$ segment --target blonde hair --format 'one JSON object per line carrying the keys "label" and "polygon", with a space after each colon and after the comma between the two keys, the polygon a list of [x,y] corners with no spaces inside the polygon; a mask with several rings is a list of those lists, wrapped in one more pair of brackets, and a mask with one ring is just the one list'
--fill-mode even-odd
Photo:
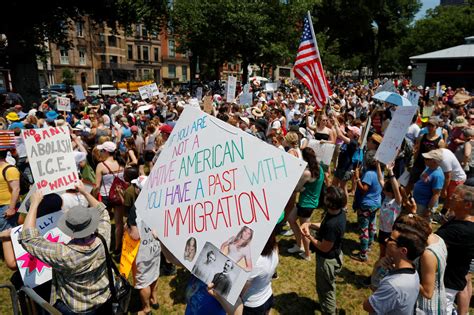
{"label": "blonde hair", "polygon": [[299,138],[296,132],[291,131],[289,132],[288,132],[284,139],[287,143],[293,147],[295,147],[299,145]]}

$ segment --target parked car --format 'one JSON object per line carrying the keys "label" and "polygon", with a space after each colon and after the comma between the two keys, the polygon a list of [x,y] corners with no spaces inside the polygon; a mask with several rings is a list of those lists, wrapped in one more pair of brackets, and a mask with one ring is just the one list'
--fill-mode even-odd
{"label": "parked car", "polygon": [[47,88],[51,91],[55,91],[61,93],[67,93],[71,88],[71,87],[63,83],[59,83],[61,84],[52,84]]}
{"label": "parked car", "polygon": [[45,89],[41,89],[41,95],[42,99],[46,99],[49,97],[53,98],[60,97],[65,97],[66,95],[65,93],[57,92],[59,91]]}
{"label": "parked car", "polygon": [[117,88],[112,85],[102,84],[104,85],[92,85],[88,86],[88,95],[92,96],[96,96],[100,94],[110,96],[115,96],[120,95],[124,93],[127,93],[127,90],[122,88]]}

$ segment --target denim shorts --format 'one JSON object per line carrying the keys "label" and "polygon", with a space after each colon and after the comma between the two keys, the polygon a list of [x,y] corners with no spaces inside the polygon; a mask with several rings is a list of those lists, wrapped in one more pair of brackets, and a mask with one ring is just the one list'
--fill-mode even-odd
{"label": "denim shorts", "polygon": [[0,231],[3,231],[9,228],[12,228],[16,226],[17,224],[18,217],[18,213],[17,213],[13,216],[10,218],[6,219],[4,216],[4,214],[9,207],[9,205],[2,205],[4,206],[0,206]]}

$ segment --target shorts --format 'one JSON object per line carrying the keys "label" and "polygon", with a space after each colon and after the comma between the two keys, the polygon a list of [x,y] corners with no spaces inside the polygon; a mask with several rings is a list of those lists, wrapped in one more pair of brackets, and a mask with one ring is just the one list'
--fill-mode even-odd
{"label": "shorts", "polygon": [[336,169],[333,176],[342,181],[349,181],[352,177],[352,173],[350,169],[348,170],[344,170]]}
{"label": "shorts", "polygon": [[458,186],[463,184],[465,182],[463,181],[450,181],[447,188],[447,195],[446,197],[448,201],[452,195],[457,187]]}
{"label": "shorts", "polygon": [[274,304],[274,298],[272,294],[272,296],[271,296],[261,306],[256,307],[252,307],[244,306],[243,313],[243,315],[252,315],[263,314],[267,314]]}
{"label": "shorts", "polygon": [[384,244],[386,243],[386,239],[390,237],[391,236],[391,232],[387,232],[379,230],[377,238],[377,242],[380,244]]}
{"label": "shorts", "polygon": [[296,205],[297,209],[297,213],[298,217],[305,218],[310,218],[314,210],[314,208],[302,207],[298,204]]}
{"label": "shorts", "polygon": [[3,231],[10,228],[17,226],[18,214],[19,213],[17,213],[8,219],[4,217],[4,214],[9,207],[9,205],[2,205],[4,206],[0,206],[0,231]]}

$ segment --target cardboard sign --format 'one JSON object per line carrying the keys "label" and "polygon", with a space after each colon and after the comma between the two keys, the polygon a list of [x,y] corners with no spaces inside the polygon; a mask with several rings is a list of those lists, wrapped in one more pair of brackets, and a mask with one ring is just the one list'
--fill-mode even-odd
{"label": "cardboard sign", "polygon": [[236,88],[237,81],[236,77],[230,76],[229,75],[227,82],[226,94],[226,98],[227,102],[232,102],[235,100]]}
{"label": "cardboard sign", "polygon": [[203,100],[202,99],[203,90],[202,87],[198,87],[196,91],[196,97],[198,100],[199,101]]}
{"label": "cardboard sign", "polygon": [[407,97],[410,102],[411,102],[412,106],[418,106],[419,99],[420,97],[420,93],[417,91],[409,91],[408,93],[408,97]]}
{"label": "cardboard sign", "polygon": [[211,114],[213,112],[212,97],[210,96],[205,96],[203,100],[203,109],[205,113]]}
{"label": "cardboard sign", "polygon": [[375,158],[379,161],[385,164],[388,164],[394,160],[397,154],[397,150],[399,149],[404,138],[411,123],[413,117],[417,111],[418,107],[416,106],[407,106],[401,107],[397,107],[394,115],[384,135],[382,142],[379,147],[376,153]]}
{"label": "cardboard sign", "polygon": [[327,166],[329,166],[333,157],[334,152],[335,148],[335,144],[327,143],[322,143],[319,141],[314,139],[310,139],[308,143],[308,147],[312,148],[316,154],[317,158],[319,162],[324,164]]}
{"label": "cardboard sign", "polygon": [[422,113],[422,117],[431,117],[434,110],[435,106],[424,106],[423,109]]}
{"label": "cardboard sign", "polygon": [[[193,107],[185,107],[151,172],[145,185],[136,201],[137,217],[158,233],[158,238],[188,270],[192,270],[206,242],[210,242],[225,253],[236,264],[244,263],[244,267],[248,272],[254,266],[267,240],[306,166],[305,162],[245,132]],[[234,305],[248,276],[244,276],[232,288],[226,299]],[[243,239],[248,241],[246,246],[237,250],[233,242]]]}
{"label": "cardboard sign", "polygon": [[142,100],[148,99],[152,99],[153,96],[159,96],[160,92],[158,88],[156,83],[151,83],[153,84],[145,85],[143,86],[138,88]]}
{"label": "cardboard sign", "polygon": [[62,191],[72,188],[79,179],[73,151],[71,141],[69,129],[65,127],[48,127],[39,129],[30,129],[22,130],[22,136],[25,142],[26,149],[29,162],[33,176],[36,188],[41,190],[45,194]]}
{"label": "cardboard sign", "polygon": [[370,130],[371,123],[371,117],[370,115],[367,122],[364,126],[364,128],[362,134],[363,135],[361,144],[361,148],[364,148],[366,146],[367,142],[367,138]]}
{"label": "cardboard sign", "polygon": [[77,100],[84,100],[85,98],[84,92],[82,86],[80,85],[73,85],[73,87],[76,101]]}
{"label": "cardboard sign", "polygon": [[119,270],[120,274],[124,275],[125,278],[128,278],[130,272],[134,261],[137,255],[139,248],[140,240],[133,240],[125,229],[123,236],[122,245],[122,249],[120,261]]}
{"label": "cardboard sign", "polygon": [[[52,268],[48,265],[26,252],[23,247],[19,244],[18,239],[19,235],[22,231],[23,225],[19,225],[11,230],[11,239],[18,267],[25,286],[33,288],[52,279]],[[37,219],[36,227],[37,227],[43,237],[53,243],[65,243],[69,242],[70,238],[64,234],[56,227],[57,222],[64,212],[62,210],[54,213],[46,215]]]}
{"label": "cardboard sign", "polygon": [[60,111],[71,111],[70,99],[66,97],[57,97],[57,110]]}

